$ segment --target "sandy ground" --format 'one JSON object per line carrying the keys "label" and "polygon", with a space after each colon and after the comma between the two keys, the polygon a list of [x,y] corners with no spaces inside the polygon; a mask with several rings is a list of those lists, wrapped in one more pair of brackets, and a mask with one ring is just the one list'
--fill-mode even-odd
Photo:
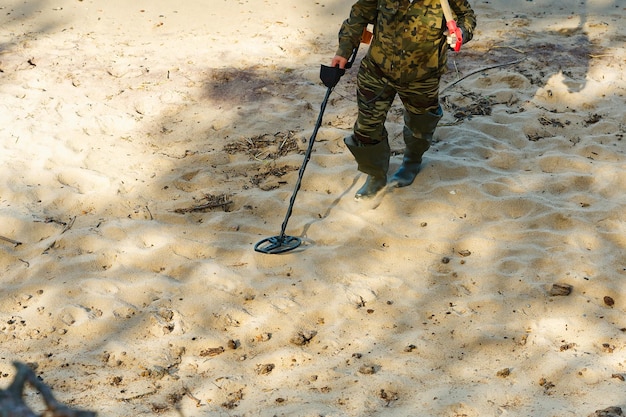
{"label": "sandy ground", "polygon": [[[305,240],[299,250],[277,256],[254,252],[254,243],[279,233],[326,88],[319,81],[319,65],[328,63],[336,48],[336,33],[352,2],[346,0],[294,1],[287,0],[83,1],[5,0],[0,11],[0,388],[12,381],[14,360],[31,363],[61,401],[109,417],[152,415],[177,416],[585,416],[610,406],[625,407],[626,345],[626,213],[625,80],[626,2],[587,0],[576,2],[473,0],[479,23],[474,41],[452,58],[440,92],[445,113],[421,173],[411,187],[389,190],[368,204],[354,202],[353,195],[364,179],[342,141],[355,120],[355,69],[348,72],[333,92],[286,231]],[[389,117],[394,169],[401,161],[401,106],[396,102]],[[28,401],[36,411],[44,409],[36,392],[28,391]]]}

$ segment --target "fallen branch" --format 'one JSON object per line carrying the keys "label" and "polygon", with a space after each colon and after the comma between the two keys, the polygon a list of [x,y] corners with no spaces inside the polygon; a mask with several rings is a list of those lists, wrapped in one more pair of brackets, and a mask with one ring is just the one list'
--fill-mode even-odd
{"label": "fallen branch", "polygon": [[65,225],[65,226],[62,232],[60,233],[62,234],[66,232],[72,228],[76,219],[76,216],[73,217],[69,219],[71,220]]}
{"label": "fallen branch", "polygon": [[501,64],[498,64],[490,66],[473,71],[452,83],[443,88],[440,92],[440,94],[467,78],[478,73],[484,72],[491,69],[517,64],[523,61],[526,58],[520,58],[522,59]]}
{"label": "fallen branch", "polygon": [[188,388],[184,386],[183,388],[184,390],[184,394],[196,403],[196,407],[200,407],[202,404],[201,405],[201,400],[197,398],[192,394]]}
{"label": "fallen branch", "polygon": [[18,246],[22,244],[22,242],[16,241],[6,237],[0,235],[0,240],[13,244],[14,246]]}
{"label": "fallen branch", "polygon": [[225,195],[206,195],[204,199],[209,200],[205,203],[186,208],[181,208],[173,210],[176,213],[180,214],[184,214],[194,212],[203,212],[215,208],[222,207],[226,211],[229,205],[233,203],[229,197]]}
{"label": "fallen branch", "polygon": [[[58,402],[54,397],[51,389],[38,378],[30,367],[23,363],[15,362],[13,364],[17,371],[13,381],[9,387],[5,390],[0,390],[0,417],[89,417],[97,417],[95,412],[79,410],[70,408]],[[26,384],[30,384],[34,388],[40,392],[43,401],[47,408],[43,414],[39,415],[35,414],[25,403],[23,399],[24,391]]]}
{"label": "fallen branch", "polygon": [[523,50],[519,49],[509,46],[501,46],[497,45],[492,47],[494,49],[503,48],[510,49],[516,52],[523,54],[525,54],[525,52]]}
{"label": "fallen branch", "polygon": [[[64,227],[60,234],[62,235],[63,234],[70,230],[73,226],[75,222],[77,217],[75,216],[71,217],[68,223],[63,222],[52,219],[47,219],[46,222],[53,222],[58,224],[64,226]],[[54,240],[42,253],[47,254],[50,250],[54,248],[58,240]],[[0,417],[2,417],[1,414]]]}
{"label": "fallen branch", "polygon": [[173,211],[179,214],[184,214],[194,212],[203,212],[215,208],[221,207],[226,209],[228,205],[232,203],[232,201],[226,201],[221,203],[209,203],[195,206],[187,208],[182,208],[176,209]]}

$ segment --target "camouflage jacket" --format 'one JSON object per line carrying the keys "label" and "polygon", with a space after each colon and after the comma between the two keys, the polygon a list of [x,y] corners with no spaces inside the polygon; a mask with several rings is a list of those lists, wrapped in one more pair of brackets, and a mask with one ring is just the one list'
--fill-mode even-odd
{"label": "camouflage jacket", "polygon": [[[374,35],[368,53],[369,57],[379,68],[382,74],[395,82],[406,83],[411,81],[440,75],[445,71],[447,64],[447,45],[444,33],[446,26],[440,0],[358,0],[352,7],[349,18],[345,20],[339,32],[339,47],[336,54],[348,58],[355,47],[359,44],[364,27],[372,23],[374,27]],[[463,31],[464,43],[471,40],[476,23],[475,15],[467,0],[449,0],[450,6],[455,15],[457,26]]]}

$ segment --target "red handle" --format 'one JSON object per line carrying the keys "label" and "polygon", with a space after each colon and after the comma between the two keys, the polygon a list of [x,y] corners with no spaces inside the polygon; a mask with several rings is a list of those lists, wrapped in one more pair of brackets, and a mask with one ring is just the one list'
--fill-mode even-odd
{"label": "red handle", "polygon": [[453,34],[456,36],[457,40],[454,48],[455,52],[459,52],[461,48],[463,41],[462,33],[461,29],[457,27],[456,22],[453,20],[448,20],[447,23],[448,30],[451,35]]}

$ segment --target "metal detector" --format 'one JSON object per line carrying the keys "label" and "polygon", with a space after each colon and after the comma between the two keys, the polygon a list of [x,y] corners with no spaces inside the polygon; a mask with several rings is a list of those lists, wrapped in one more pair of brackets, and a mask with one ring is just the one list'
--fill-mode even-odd
{"label": "metal detector", "polygon": [[341,77],[345,74],[345,70],[351,68],[356,58],[358,47],[355,47],[344,69],[338,67],[332,67],[321,65],[320,74],[320,78],[327,89],[316,124],[306,150],[303,162],[300,168],[297,180],[281,229],[280,235],[269,237],[257,242],[254,247],[255,251],[267,254],[277,254],[286,252],[295,249],[301,245],[302,239],[298,237],[286,235],[285,233],[288,221],[291,215],[297,193],[298,193],[306,166],[310,158],[315,139],[322,122],[323,115],[329,98],[332,91],[339,81]]}

